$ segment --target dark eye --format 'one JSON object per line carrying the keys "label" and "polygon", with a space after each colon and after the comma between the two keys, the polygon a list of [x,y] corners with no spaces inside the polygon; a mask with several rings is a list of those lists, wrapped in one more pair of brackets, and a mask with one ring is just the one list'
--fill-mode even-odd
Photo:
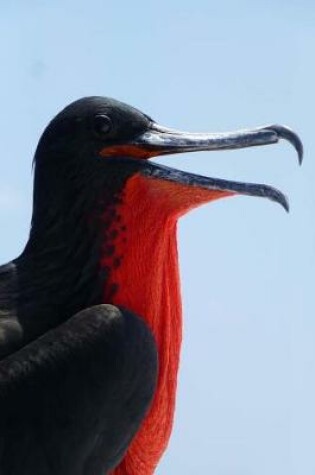
{"label": "dark eye", "polygon": [[107,134],[111,131],[112,127],[112,123],[110,118],[106,115],[98,115],[94,117],[94,129],[97,134],[98,135],[103,136]]}

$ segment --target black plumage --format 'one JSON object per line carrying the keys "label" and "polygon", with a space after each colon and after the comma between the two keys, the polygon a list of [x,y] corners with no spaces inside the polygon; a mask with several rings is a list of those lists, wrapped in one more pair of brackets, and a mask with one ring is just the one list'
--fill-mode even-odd
{"label": "black plumage", "polygon": [[149,405],[154,391],[157,363],[154,341],[143,320],[130,313],[109,305],[99,305],[80,312],[57,327],[2,361],[0,367],[0,474],[5,475],[80,475],[105,474],[121,460]]}
{"label": "black plumage", "polygon": [[[147,183],[147,212],[151,205],[164,207],[162,215],[167,221],[151,223],[156,236],[165,225],[193,207],[220,197],[237,194],[267,197],[288,209],[288,202],[282,193],[272,187],[203,177],[162,166],[147,160],[153,156],[199,150],[210,150],[245,147],[275,143],[282,138],[292,142],[302,160],[302,143],[291,129],[276,125],[232,133],[212,134],[189,134],[161,127],[140,111],[112,99],[92,97],[79,100],[67,107],[51,121],[41,137],[35,155],[33,211],[30,235],[24,251],[18,258],[0,268],[0,475],[105,475],[120,462],[146,414],[154,395],[162,388],[171,403],[171,411],[163,399],[165,412],[162,418],[159,405],[155,404],[155,422],[164,419],[166,429],[172,424],[175,385],[179,355],[180,337],[177,333],[166,338],[176,349],[170,376],[167,356],[171,351],[168,346],[160,361],[165,364],[160,373],[164,375],[157,385],[158,359],[155,338],[145,322],[146,315],[138,316],[126,309],[111,305],[121,287],[110,279],[113,271],[123,265],[124,256],[117,253],[117,239],[135,230],[127,229],[118,211],[125,198],[126,185],[131,178],[138,178],[137,184]],[[167,277],[165,287],[159,291],[166,299],[167,306],[156,301],[154,289],[145,288],[151,299],[146,312],[156,305],[161,315],[165,312],[166,331],[172,314],[172,294],[177,303],[178,329],[181,321],[178,286]],[[144,462],[141,474],[146,475],[152,472],[167,444],[170,430],[164,430],[150,460],[150,450],[156,434],[149,428],[147,466]],[[176,255],[176,249],[167,244],[158,266],[168,275],[168,251]],[[136,252],[146,261],[149,256],[153,275],[154,260],[149,249],[141,256],[147,236],[142,236]],[[141,281],[135,298],[141,303],[146,283]],[[145,216],[140,216],[133,226],[140,227]],[[158,318],[156,332],[164,330]],[[128,268],[128,277],[133,278],[133,269]],[[174,240],[158,242],[176,243],[174,224]],[[131,207],[127,213],[133,217],[134,211]],[[161,278],[153,284],[161,287]],[[186,199],[181,202],[183,189]],[[145,198],[140,195],[138,205]],[[127,245],[125,252],[132,255]],[[173,271],[177,271],[175,258]]]}
{"label": "black plumage", "polygon": [[127,311],[113,306],[100,305],[107,274],[99,265],[102,246],[111,247],[112,236],[106,236],[107,227],[116,219],[115,206],[127,177],[134,172],[134,167],[119,166],[119,162],[106,161],[97,155],[104,142],[95,131],[95,117],[112,111],[119,116],[120,131],[114,130],[111,138],[117,142],[116,133],[123,140],[138,133],[149,119],[132,109],[134,120],[126,127],[131,111],[119,102],[96,98],[76,102],[74,106],[67,108],[52,121],[41,138],[35,156],[35,176],[32,224],[29,240],[21,256],[0,268],[0,354],[2,359],[0,366],[0,475],[54,475],[103,474],[119,462],[145,413],[153,395],[157,370],[157,357],[154,340],[144,321]]}

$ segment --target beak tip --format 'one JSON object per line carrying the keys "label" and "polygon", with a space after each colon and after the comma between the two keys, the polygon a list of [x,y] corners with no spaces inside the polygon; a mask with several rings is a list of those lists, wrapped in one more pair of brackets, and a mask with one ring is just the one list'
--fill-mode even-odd
{"label": "beak tip", "polygon": [[278,139],[283,139],[288,141],[295,149],[298,155],[299,166],[300,165],[302,164],[304,151],[303,150],[303,144],[299,136],[290,128],[289,127],[276,124],[271,126],[270,129],[277,133]]}
{"label": "beak tip", "polygon": [[290,211],[290,207],[288,199],[283,194],[282,200],[279,202],[286,212],[289,213]]}
{"label": "beak tip", "polygon": [[301,142],[301,146],[297,151],[298,153],[299,165],[302,165],[303,160],[303,156],[304,152],[303,151],[303,146]]}
{"label": "beak tip", "polygon": [[302,165],[304,152],[303,148],[303,144],[301,140],[298,135],[294,134],[294,138],[291,142],[295,149],[298,155],[298,159],[299,165]]}
{"label": "beak tip", "polygon": [[261,196],[266,197],[282,206],[283,209],[288,213],[289,213],[290,209],[288,198],[282,192],[275,188],[268,186],[264,187],[264,194],[259,196]]}
{"label": "beak tip", "polygon": [[299,165],[302,165],[304,153],[303,146],[302,142],[298,136],[296,135],[294,142],[293,141],[291,142],[295,149],[298,155],[298,159]]}

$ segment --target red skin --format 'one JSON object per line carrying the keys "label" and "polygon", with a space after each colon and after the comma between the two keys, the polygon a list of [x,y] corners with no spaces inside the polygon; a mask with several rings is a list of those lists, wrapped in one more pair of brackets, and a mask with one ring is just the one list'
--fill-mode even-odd
{"label": "red skin", "polygon": [[182,314],[178,265],[176,230],[178,218],[189,210],[209,201],[232,195],[230,192],[210,191],[169,181],[145,177],[137,173],[127,181],[123,194],[123,200],[117,209],[120,219],[119,224],[120,232],[115,243],[115,258],[121,257],[119,265],[115,266],[108,256],[103,259],[102,264],[111,268],[109,287],[104,290],[104,300],[108,300],[107,289],[117,285],[117,291],[111,299],[111,303],[125,307],[144,318],[156,338],[159,356],[159,374],[156,392],[150,409],[120,465],[113,471],[111,475],[149,475],[153,473],[167,446],[172,430],[182,334]]}

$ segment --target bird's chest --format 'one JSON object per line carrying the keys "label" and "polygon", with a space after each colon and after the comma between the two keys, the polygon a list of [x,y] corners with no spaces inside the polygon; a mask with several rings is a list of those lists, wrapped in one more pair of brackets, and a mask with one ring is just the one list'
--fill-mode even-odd
{"label": "bird's chest", "polygon": [[[127,308],[144,319],[153,333],[157,343],[159,358],[159,373],[156,393],[150,410],[126,455],[123,464],[133,466],[140,456],[143,472],[136,475],[146,475],[152,471],[166,447],[170,436],[175,408],[176,387],[182,332],[181,302],[180,298],[176,234],[176,221],[161,220],[145,202],[133,208],[130,200],[116,209],[116,219],[106,231],[104,239],[101,265],[107,277],[103,291],[103,302],[109,303]],[[132,471],[120,472],[118,467],[116,474],[125,473],[133,473]]]}

